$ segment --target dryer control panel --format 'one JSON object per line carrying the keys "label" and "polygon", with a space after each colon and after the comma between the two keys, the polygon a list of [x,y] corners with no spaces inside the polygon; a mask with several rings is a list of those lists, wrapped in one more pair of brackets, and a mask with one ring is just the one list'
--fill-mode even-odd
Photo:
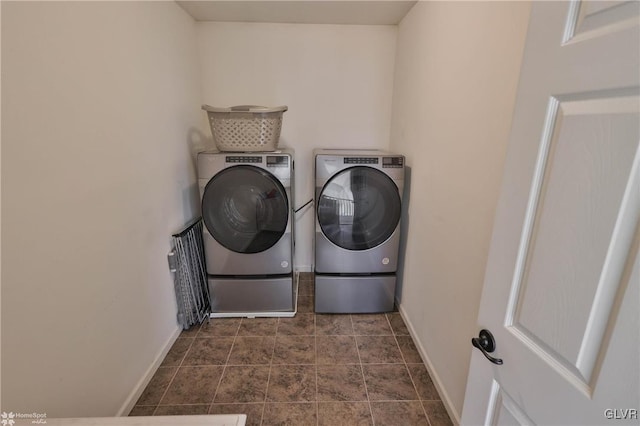
{"label": "dryer control panel", "polygon": [[288,167],[289,165],[289,157],[285,155],[270,155],[266,157],[266,163],[267,167]]}
{"label": "dryer control panel", "polygon": [[404,157],[400,156],[394,156],[390,157],[383,157],[382,160],[382,167],[385,168],[402,168],[403,166],[404,161]]}
{"label": "dryer control panel", "polygon": [[[344,164],[367,164],[380,165],[380,157],[346,157],[342,160]],[[386,156],[385,157],[381,157],[382,161],[382,168],[402,168],[404,164],[404,156]]]}

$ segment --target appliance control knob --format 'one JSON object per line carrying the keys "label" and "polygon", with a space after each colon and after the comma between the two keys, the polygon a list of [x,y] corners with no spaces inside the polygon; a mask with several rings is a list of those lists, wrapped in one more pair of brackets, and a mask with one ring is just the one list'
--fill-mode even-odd
{"label": "appliance control knob", "polygon": [[281,263],[281,267],[284,268],[288,267],[289,263],[286,261],[282,261]]}
{"label": "appliance control knob", "polygon": [[389,258],[386,257],[382,259],[382,264],[386,265],[389,264],[389,260],[390,262]]}

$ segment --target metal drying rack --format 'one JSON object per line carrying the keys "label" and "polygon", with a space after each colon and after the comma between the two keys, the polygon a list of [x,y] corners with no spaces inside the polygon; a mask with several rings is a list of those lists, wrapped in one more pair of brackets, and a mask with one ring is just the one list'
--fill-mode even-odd
{"label": "metal drying rack", "polygon": [[172,236],[174,248],[168,255],[170,269],[174,274],[174,284],[178,309],[177,319],[179,324],[186,330],[193,325],[202,323],[205,318],[209,318],[211,306],[211,301],[208,289],[206,272],[204,262],[204,250],[202,236],[203,223],[200,217],[179,232]]}

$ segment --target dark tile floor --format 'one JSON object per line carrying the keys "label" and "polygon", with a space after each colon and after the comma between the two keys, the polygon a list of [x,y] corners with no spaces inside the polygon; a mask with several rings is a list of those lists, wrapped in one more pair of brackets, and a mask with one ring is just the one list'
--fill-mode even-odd
{"label": "dark tile floor", "polygon": [[451,424],[445,409],[399,313],[367,315],[322,315],[313,313],[313,283],[311,274],[303,274],[299,285],[298,314],[292,318],[243,318],[213,319],[182,333],[173,346],[129,415],[170,415],[247,413],[247,425],[417,425],[438,426]]}

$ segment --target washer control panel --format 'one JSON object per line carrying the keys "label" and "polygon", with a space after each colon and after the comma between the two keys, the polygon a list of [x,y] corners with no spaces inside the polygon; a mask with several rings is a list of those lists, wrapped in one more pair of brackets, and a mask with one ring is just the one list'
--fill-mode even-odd
{"label": "washer control panel", "polygon": [[344,164],[378,164],[379,162],[379,158],[375,157],[345,157],[343,161],[344,161]]}
{"label": "washer control panel", "polygon": [[226,156],[225,161],[228,163],[262,163],[262,157],[260,156]]}

